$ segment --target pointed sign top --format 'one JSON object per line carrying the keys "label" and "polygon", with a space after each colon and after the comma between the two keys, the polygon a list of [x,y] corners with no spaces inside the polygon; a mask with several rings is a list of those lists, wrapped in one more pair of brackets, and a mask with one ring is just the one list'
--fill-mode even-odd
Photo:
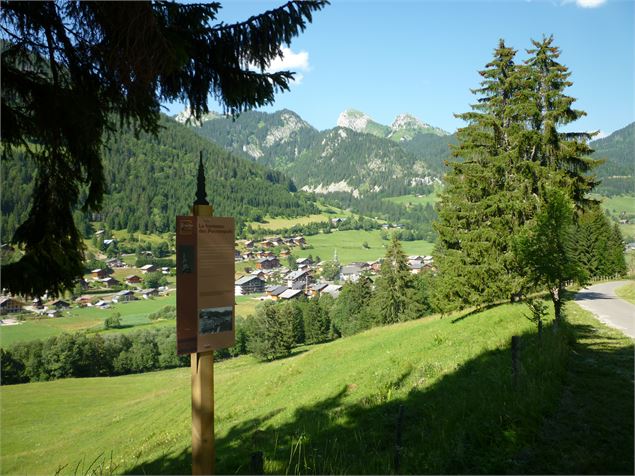
{"label": "pointed sign top", "polygon": [[194,201],[194,205],[210,205],[206,198],[205,181],[205,177],[203,165],[202,160],[202,150],[200,154],[198,170],[197,183],[196,200]]}

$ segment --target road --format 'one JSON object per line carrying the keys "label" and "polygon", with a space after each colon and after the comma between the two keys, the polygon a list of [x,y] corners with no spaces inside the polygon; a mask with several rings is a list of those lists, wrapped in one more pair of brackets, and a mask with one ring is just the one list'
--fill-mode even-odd
{"label": "road", "polygon": [[616,289],[633,281],[616,281],[602,283],[590,286],[578,292],[575,297],[576,303],[586,310],[590,311],[597,316],[600,321],[614,328],[618,329],[631,338],[635,338],[635,305],[628,302],[617,297],[615,293]]}

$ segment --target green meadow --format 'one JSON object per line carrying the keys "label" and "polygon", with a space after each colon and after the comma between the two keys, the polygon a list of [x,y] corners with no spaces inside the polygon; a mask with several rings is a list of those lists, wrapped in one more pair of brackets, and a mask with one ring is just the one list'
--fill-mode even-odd
{"label": "green meadow", "polygon": [[[153,321],[148,319],[148,315],[161,309],[166,306],[176,304],[176,292],[170,295],[146,300],[142,299],[125,303],[119,303],[108,309],[101,309],[93,307],[75,308],[63,312],[63,317],[35,319],[29,319],[17,325],[5,326],[0,326],[0,347],[7,347],[15,343],[38,339],[44,339],[64,333],[82,332],[121,333],[131,332],[146,328],[160,326],[174,326],[175,322],[171,320],[161,320]],[[241,316],[247,316],[254,313],[256,306],[261,302],[254,298],[262,295],[236,296],[236,315]],[[121,328],[103,330],[104,319],[118,312],[121,316]]]}
{"label": "green meadow", "polygon": [[[371,330],[355,336],[320,345],[298,348],[291,357],[263,364],[248,355],[215,365],[216,473],[221,474],[250,474],[250,453],[263,451],[266,474],[391,474],[548,473],[555,474],[610,473],[633,474],[633,341],[601,324],[572,303],[567,306],[568,323],[553,333],[550,320],[539,340],[535,327],[526,317],[525,305],[502,305],[485,311],[433,317]],[[190,474],[190,369],[176,369],[122,377],[73,379],[1,387],[1,460],[2,474]],[[510,336],[521,335],[521,357],[517,385],[511,379]],[[395,469],[396,425],[403,406],[399,467]]]}
{"label": "green meadow", "polygon": [[415,205],[422,205],[424,206],[428,204],[433,205],[438,202],[439,198],[436,191],[432,193],[425,195],[406,195],[386,198],[385,200],[393,203],[402,205],[408,208]]}
{"label": "green meadow", "polygon": [[635,282],[631,282],[615,290],[617,296],[625,300],[635,304]]}
{"label": "green meadow", "polygon": [[[358,261],[371,261],[385,256],[385,248],[389,242],[381,239],[380,230],[365,231],[361,230],[348,230],[346,231],[337,231],[327,234],[320,234],[306,237],[307,243],[312,247],[305,250],[293,249],[293,254],[297,257],[307,257],[310,253],[314,258],[318,256],[323,260],[332,260],[336,250],[338,259],[343,264]],[[406,255],[430,255],[435,244],[422,240],[415,241],[402,241],[402,247]],[[364,243],[368,244],[368,248],[363,247]]]}

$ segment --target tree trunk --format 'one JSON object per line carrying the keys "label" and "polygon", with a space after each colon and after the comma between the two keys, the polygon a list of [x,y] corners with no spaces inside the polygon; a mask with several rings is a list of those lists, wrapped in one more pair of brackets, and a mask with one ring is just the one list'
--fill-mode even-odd
{"label": "tree trunk", "polygon": [[561,311],[562,305],[561,296],[561,292],[560,285],[551,289],[550,290],[552,301],[554,305],[554,309],[556,325],[561,322]]}

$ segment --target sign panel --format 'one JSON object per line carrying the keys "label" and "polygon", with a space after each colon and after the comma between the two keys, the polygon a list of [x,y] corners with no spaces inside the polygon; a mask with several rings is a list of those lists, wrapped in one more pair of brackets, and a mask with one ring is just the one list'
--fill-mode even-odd
{"label": "sign panel", "polygon": [[226,217],[196,216],[178,216],[176,225],[177,275],[177,353],[182,354],[211,351],[232,346],[235,341],[234,268],[234,219]]}

